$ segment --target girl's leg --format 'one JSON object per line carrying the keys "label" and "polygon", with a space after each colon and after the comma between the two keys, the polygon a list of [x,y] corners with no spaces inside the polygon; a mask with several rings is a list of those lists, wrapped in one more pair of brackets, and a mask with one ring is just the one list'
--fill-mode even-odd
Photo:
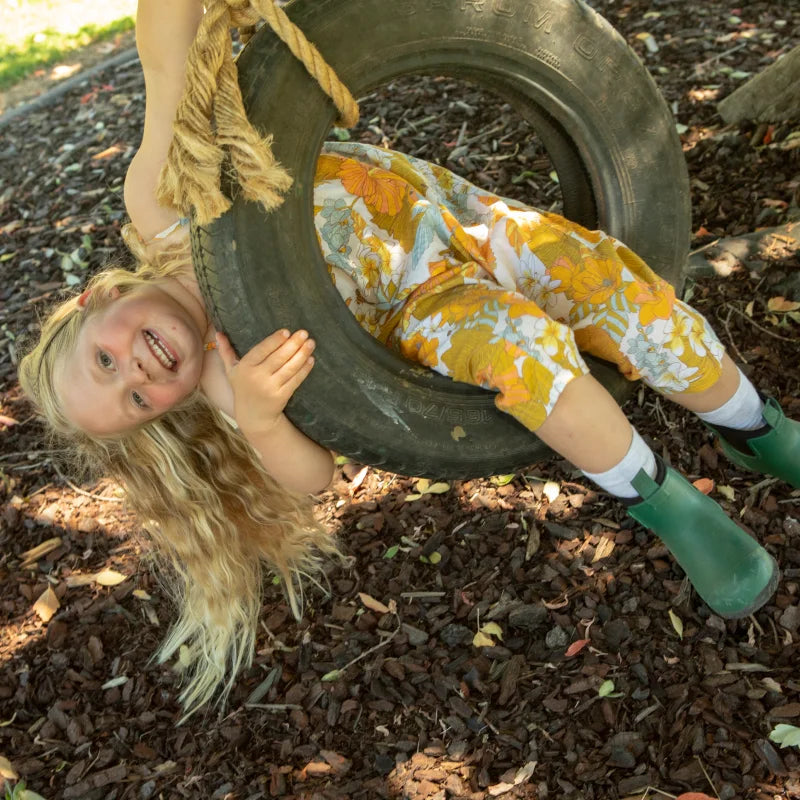
{"label": "girl's leg", "polygon": [[410,304],[391,341],[404,355],[457,380],[497,391],[496,406],[512,415],[606,490],[629,500],[628,513],[662,538],[708,604],[722,615],[734,617],[751,613],[771,596],[778,578],[774,561],[759,544],[732,522],[716,503],[657,460],[603,386],[588,374],[569,328],[546,317],[535,304],[518,294],[482,284],[458,285],[425,296]]}

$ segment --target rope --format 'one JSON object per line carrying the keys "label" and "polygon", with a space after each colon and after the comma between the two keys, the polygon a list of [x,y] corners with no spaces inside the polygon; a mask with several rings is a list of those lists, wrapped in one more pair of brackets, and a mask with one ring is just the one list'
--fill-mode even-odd
{"label": "rope", "polygon": [[187,58],[186,86],[177,110],[166,164],[159,178],[157,197],[159,203],[175,208],[184,216],[193,214],[199,225],[207,224],[227,210],[231,204],[220,188],[221,172],[226,150],[243,194],[248,200],[260,202],[267,212],[279,206],[293,180],[272,154],[272,137],[259,134],[247,119],[232,56],[231,27],[243,28],[246,36],[262,17],[333,101],[340,115],[338,124],[349,128],[358,121],[358,106],[351,94],[317,50],[272,0],[210,0]]}

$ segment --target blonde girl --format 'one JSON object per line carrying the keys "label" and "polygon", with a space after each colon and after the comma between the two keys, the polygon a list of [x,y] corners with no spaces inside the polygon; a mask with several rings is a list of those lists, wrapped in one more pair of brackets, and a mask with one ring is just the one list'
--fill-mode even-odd
{"label": "blonde girl", "polygon": [[[450,377],[494,391],[497,404],[626,505],[629,514],[663,538],[705,601],[721,615],[736,617],[751,613],[770,599],[779,578],[773,559],[714,503],[654,455],[608,393],[589,373],[580,349],[607,359],[693,412],[720,433],[730,459],[800,486],[800,424],[787,420],[774,400],[764,401],[730,359],[704,319],[681,301],[637,256],[612,237],[480,191],[443,169],[388,151],[355,144],[326,147],[318,163],[313,210],[321,248],[338,289],[363,328],[408,358]],[[159,652],[164,660],[186,643],[193,667],[181,698],[189,712],[208,700],[219,686],[227,692],[236,671],[252,654],[259,605],[262,564],[281,574],[292,609],[299,614],[301,575],[313,575],[337,548],[314,521],[307,496],[327,486],[332,470],[331,454],[298,431],[282,413],[290,396],[313,368],[313,341],[305,331],[275,331],[239,360],[226,339],[209,322],[188,256],[185,216],[156,200],[156,190],[172,142],[172,122],[184,89],[186,56],[204,14],[198,0],[175,0],[166,9],[152,0],[140,0],[136,32],[148,95],[142,144],[129,169],[124,192],[133,227],[127,237],[141,264],[135,273],[113,270],[95,276],[82,294],[60,306],[44,324],[40,341],[20,366],[22,384],[56,432],[73,440],[85,459],[117,476],[175,572],[181,591],[179,620]]]}

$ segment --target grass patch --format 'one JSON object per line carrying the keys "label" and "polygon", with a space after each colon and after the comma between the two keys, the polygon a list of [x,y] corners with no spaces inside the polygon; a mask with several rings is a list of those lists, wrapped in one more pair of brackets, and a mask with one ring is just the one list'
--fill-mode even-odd
{"label": "grass patch", "polygon": [[49,28],[27,35],[20,44],[10,43],[4,36],[0,36],[0,89],[6,88],[37,70],[50,65],[63,58],[71,52],[93,42],[111,38],[116,35],[134,29],[134,19],[131,15],[103,25],[88,23],[80,27],[77,31],[63,32]]}

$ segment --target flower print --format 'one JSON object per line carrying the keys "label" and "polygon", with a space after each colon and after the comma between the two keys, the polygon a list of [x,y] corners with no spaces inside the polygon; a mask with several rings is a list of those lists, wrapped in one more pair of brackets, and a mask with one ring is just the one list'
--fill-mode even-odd
{"label": "flower print", "polygon": [[372,166],[348,158],[342,165],[339,171],[339,177],[344,188],[349,193],[362,198],[372,212],[393,215],[400,211],[407,189],[407,184],[402,178],[378,167]]}
{"label": "flower print", "polygon": [[674,287],[664,281],[659,280],[654,283],[645,284],[637,280],[629,284],[625,290],[625,297],[632,303],[639,306],[639,321],[642,326],[647,326],[656,319],[666,319],[670,317],[675,299]]}
{"label": "flower print", "polygon": [[427,339],[422,333],[417,332],[412,336],[401,341],[401,351],[404,356],[428,367],[435,367],[439,361],[438,352],[439,340],[436,338]]}
{"label": "flower print", "polygon": [[319,232],[333,251],[343,252],[353,232],[353,223],[349,207],[342,198],[334,200],[326,199],[320,214],[326,221]]}
{"label": "flower print", "polygon": [[541,347],[548,356],[555,356],[562,347],[565,336],[564,333],[564,326],[551,319],[546,319],[537,340],[537,344]]}
{"label": "flower print", "polygon": [[654,344],[647,330],[640,329],[636,337],[628,340],[625,347],[625,353],[640,372],[652,373],[664,359]]}
{"label": "flower print", "polygon": [[572,276],[572,299],[576,302],[586,302],[590,305],[600,305],[604,303],[621,287],[622,281],[617,263],[610,259],[602,259],[587,255],[584,259],[578,272]]}

